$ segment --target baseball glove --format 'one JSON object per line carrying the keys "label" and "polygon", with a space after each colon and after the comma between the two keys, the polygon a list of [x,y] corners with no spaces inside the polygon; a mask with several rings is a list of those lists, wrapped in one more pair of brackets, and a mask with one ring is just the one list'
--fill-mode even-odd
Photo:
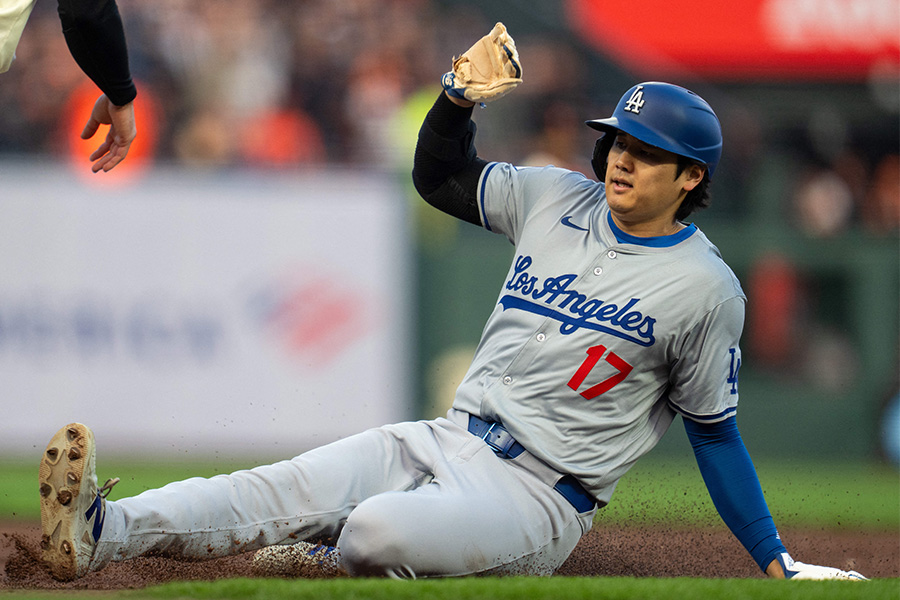
{"label": "baseball glove", "polygon": [[442,86],[449,94],[459,98],[478,103],[490,102],[507,94],[522,82],[522,71],[515,43],[503,24],[498,22],[489,34],[483,37],[461,56],[454,58],[451,71],[445,74],[442,79]]}

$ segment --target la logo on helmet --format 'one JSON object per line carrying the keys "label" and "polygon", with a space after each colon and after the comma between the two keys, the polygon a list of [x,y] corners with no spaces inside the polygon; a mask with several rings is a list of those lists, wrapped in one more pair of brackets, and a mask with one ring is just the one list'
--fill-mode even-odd
{"label": "la logo on helmet", "polygon": [[643,85],[638,85],[626,103],[624,110],[638,114],[645,103],[643,96]]}

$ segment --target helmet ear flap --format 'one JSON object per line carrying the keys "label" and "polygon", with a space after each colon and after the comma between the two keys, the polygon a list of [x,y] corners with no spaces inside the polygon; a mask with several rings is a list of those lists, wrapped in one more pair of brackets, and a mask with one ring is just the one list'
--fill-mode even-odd
{"label": "helmet ear flap", "polygon": [[608,155],[613,141],[615,137],[612,132],[608,132],[596,140],[592,156],[591,163],[595,174],[599,182],[604,182]]}

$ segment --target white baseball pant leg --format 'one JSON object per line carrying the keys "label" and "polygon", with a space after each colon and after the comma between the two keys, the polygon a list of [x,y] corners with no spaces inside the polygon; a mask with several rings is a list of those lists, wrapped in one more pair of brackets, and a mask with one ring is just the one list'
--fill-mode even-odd
{"label": "white baseball pant leg", "polygon": [[565,560],[589,526],[594,512],[580,514],[552,487],[559,475],[526,453],[513,460],[502,459],[464,428],[466,414],[451,411],[451,418],[398,424],[373,429],[282,462],[210,478],[192,478],[107,504],[106,521],[90,567],[98,569],[113,561],[149,554],[196,559],[218,557],[301,540],[337,539],[342,565],[350,574],[401,577],[458,576],[480,573],[550,574]]}

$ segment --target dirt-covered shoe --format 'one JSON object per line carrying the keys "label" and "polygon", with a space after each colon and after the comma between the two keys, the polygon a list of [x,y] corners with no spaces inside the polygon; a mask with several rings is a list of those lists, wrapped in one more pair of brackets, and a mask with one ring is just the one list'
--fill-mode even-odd
{"label": "dirt-covered shoe", "polygon": [[326,578],[346,576],[345,572],[339,567],[339,553],[335,547],[314,544],[302,541],[291,545],[275,545],[262,548],[255,553],[250,566],[256,574],[261,576],[280,577]]}
{"label": "dirt-covered shoe", "polygon": [[89,571],[89,564],[101,532],[105,515],[105,499],[118,478],[108,480],[102,488],[98,488],[95,470],[95,446],[93,432],[81,423],[72,423],[58,430],[50,441],[41,460],[39,474],[42,535],[41,545],[43,561],[55,579],[66,581],[84,576]]}

